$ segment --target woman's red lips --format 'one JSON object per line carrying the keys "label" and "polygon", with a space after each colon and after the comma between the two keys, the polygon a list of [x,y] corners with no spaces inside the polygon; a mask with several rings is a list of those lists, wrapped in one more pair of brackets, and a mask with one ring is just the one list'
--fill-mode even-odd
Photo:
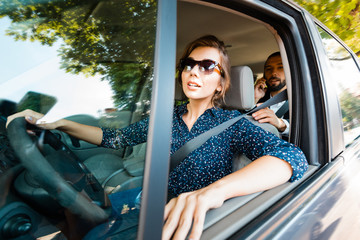
{"label": "woman's red lips", "polygon": [[188,82],[188,84],[187,85],[191,87],[200,87],[200,85],[195,82]]}

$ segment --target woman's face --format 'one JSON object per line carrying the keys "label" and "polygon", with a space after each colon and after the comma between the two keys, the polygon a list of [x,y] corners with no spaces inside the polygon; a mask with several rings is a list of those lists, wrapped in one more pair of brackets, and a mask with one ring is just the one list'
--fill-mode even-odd
{"label": "woman's face", "polygon": [[[209,74],[200,71],[199,66],[195,65],[191,70],[187,71],[182,71],[182,84],[183,90],[186,96],[192,101],[203,101],[208,104],[211,100],[213,96],[216,91],[221,91],[221,87],[220,82],[221,76],[217,70],[216,70]],[[207,59],[215,61],[220,63],[220,54],[218,49],[210,47],[198,47],[192,51],[188,58],[192,58],[194,60],[199,61]]]}

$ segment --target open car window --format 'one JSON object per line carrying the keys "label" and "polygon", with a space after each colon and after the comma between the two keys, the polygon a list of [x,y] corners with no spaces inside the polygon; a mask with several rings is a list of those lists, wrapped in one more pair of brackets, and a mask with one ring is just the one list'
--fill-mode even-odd
{"label": "open car window", "polygon": [[[238,7],[237,11],[223,7],[215,6],[211,4],[198,2],[178,1],[178,11],[177,60],[181,57],[182,51],[188,42],[195,38],[208,34],[212,34],[218,37],[225,42],[230,59],[232,67],[243,66],[249,67],[253,71],[254,82],[258,79],[263,77],[265,60],[272,54],[276,52],[280,52],[283,64],[289,98],[290,121],[291,135],[289,139],[292,143],[299,144],[299,123],[300,119],[291,119],[299,115],[298,109],[293,109],[294,104],[291,100],[301,97],[301,92],[296,90],[301,81],[297,79],[298,83],[293,83],[294,79],[294,74],[293,70],[296,70],[296,65],[292,65],[288,60],[293,58],[291,46],[287,46],[282,37],[277,30],[278,24],[274,25],[273,22],[260,13],[254,14],[242,10],[247,8]],[[280,186],[270,190],[228,200],[221,208],[215,209],[208,212],[205,223],[205,230],[202,236],[205,239],[215,237],[221,239],[228,237],[227,233],[232,231],[236,228],[239,229],[250,222],[269,207],[291,192],[304,180],[313,174],[318,167],[310,165],[309,169],[300,181],[293,183],[286,183]],[[218,21],[226,14],[226,21]],[[243,160],[241,160],[240,168],[245,165]]]}

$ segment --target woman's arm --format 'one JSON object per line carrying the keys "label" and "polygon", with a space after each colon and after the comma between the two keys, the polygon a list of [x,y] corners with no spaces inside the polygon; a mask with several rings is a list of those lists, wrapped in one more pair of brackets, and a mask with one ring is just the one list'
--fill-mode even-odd
{"label": "woman's arm", "polygon": [[39,127],[43,129],[51,130],[56,129],[64,132],[81,140],[83,140],[96,145],[100,145],[102,141],[102,129],[98,127],[90,126],[63,119],[50,123],[38,123],[36,122],[44,116],[44,115],[31,110],[25,110],[15,114],[8,117],[7,121],[6,126],[14,119],[20,117],[25,117],[26,121]]}
{"label": "woman's arm", "polygon": [[260,128],[252,124],[247,119],[242,119],[233,127],[237,129],[237,137],[232,138],[234,146],[238,148],[238,152],[246,154],[248,158],[255,160],[245,167],[233,173],[228,175],[204,188],[192,192],[184,193],[173,199],[167,204],[164,215],[165,223],[163,230],[163,239],[170,239],[174,233],[174,239],[185,239],[192,224],[193,226],[190,235],[190,239],[199,239],[202,233],[206,212],[210,209],[220,207],[225,200],[238,196],[242,196],[269,189],[277,186],[289,181],[295,181],[301,178],[308,167],[307,161],[302,151],[294,145],[284,141]]}
{"label": "woman's arm", "polygon": [[66,133],[74,137],[96,145],[100,145],[102,141],[102,137],[103,133],[101,128],[93,126],[86,125],[63,119],[62,119],[57,122],[58,126],[55,128]]}
{"label": "woman's arm", "polygon": [[182,194],[172,200],[166,205],[164,218],[166,222],[163,228],[163,234],[162,239],[170,239],[173,234],[173,239],[185,239],[189,231],[192,224],[193,224],[189,239],[199,239],[202,233],[206,213],[209,209],[221,207],[224,201],[231,198],[250,194],[272,188],[282,184],[288,181],[292,175],[292,168],[289,163],[276,157],[268,156],[263,156],[241,169],[233,173],[228,175],[204,188],[195,191]]}

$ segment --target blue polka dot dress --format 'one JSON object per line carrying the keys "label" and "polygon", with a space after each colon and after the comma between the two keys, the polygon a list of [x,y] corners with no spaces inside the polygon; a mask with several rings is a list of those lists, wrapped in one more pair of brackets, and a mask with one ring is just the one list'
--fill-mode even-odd
{"label": "blue polka dot dress", "polygon": [[[277,157],[286,161],[291,165],[293,172],[290,181],[295,181],[301,178],[308,167],[307,161],[302,151],[294,145],[280,139],[275,135],[264,130],[260,127],[256,126],[246,119],[242,118],[236,123],[218,135],[213,136],[197,149],[192,152],[176,167],[169,173],[169,193],[176,196],[182,193],[196,190],[204,187],[231,173],[232,171],[232,159],[237,155],[241,153],[246,155],[249,159],[253,160],[266,155]],[[188,141],[216,126],[228,120],[241,115],[238,111],[213,108],[206,110],[197,120],[190,131],[181,117],[187,112],[186,104],[175,107],[173,115],[173,120],[171,146],[170,154],[172,154]],[[127,146],[133,146],[141,143],[146,142],[148,129],[148,118],[121,129],[111,129],[103,128],[103,135],[102,146],[110,148],[119,148]]]}

